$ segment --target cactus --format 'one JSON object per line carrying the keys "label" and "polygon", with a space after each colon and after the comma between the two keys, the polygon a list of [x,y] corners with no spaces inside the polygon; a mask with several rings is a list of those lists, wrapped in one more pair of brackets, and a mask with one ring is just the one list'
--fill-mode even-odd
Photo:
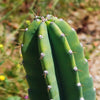
{"label": "cactus", "polygon": [[91,75],[89,75],[88,62],[85,58],[83,51],[83,47],[81,43],[79,41],[76,33],[74,29],[69,26],[63,19],[60,19],[51,15],[47,15],[46,18],[40,16],[36,16],[34,20],[25,31],[23,38],[23,43],[21,47],[23,58],[23,63],[26,73],[27,73],[26,78],[28,82],[29,86],[28,95],[29,93],[30,100],[96,100],[96,93],[94,88],[93,87],[93,81]]}

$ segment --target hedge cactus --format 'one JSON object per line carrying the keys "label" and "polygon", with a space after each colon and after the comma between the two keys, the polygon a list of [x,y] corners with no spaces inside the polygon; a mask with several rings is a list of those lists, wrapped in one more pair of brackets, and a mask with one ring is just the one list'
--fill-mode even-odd
{"label": "hedge cactus", "polygon": [[60,19],[51,15],[47,15],[45,18],[40,16],[36,16],[36,17],[30,25],[26,29],[23,37],[23,41],[21,49],[22,50],[23,60],[23,64],[27,75],[26,76],[29,86],[28,95],[29,93],[30,100],[96,100],[96,95],[95,90],[93,87],[93,81],[91,75],[89,75],[88,62],[84,55],[83,51],[83,47],[81,43],[79,41],[76,33],[74,29],[69,26],[63,19]]}

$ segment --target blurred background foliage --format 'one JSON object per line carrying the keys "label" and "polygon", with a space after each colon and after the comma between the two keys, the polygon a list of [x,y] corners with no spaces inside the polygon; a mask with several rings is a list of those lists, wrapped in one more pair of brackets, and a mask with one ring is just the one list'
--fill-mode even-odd
{"label": "blurred background foliage", "polygon": [[[91,45],[89,49],[87,45],[85,49],[85,54],[87,59],[90,59],[90,54],[95,50],[99,43],[98,41],[100,40],[97,36],[98,32],[100,32],[99,28],[100,28],[97,24],[99,19],[100,22],[100,1],[98,0],[0,0],[0,100],[29,100],[27,92],[28,87],[27,83],[25,79],[25,72],[22,65],[22,57],[20,47],[21,47],[22,39],[25,28],[27,28],[28,24],[33,20],[35,16],[46,16],[47,14],[51,14],[60,18],[60,17],[67,21],[72,27],[74,27],[78,34],[81,42],[82,40],[84,45],[88,44],[92,44]],[[93,25],[92,27],[90,22],[92,21]],[[99,51],[96,55],[100,55]],[[97,37],[98,38],[93,38],[93,37]],[[86,38],[88,37],[89,39]]]}

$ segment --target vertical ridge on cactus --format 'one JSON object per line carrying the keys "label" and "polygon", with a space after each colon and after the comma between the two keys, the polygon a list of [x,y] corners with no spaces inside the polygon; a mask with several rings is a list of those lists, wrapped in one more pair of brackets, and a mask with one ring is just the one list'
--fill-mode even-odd
{"label": "vertical ridge on cactus", "polygon": [[[44,22],[42,22],[39,27],[38,34],[39,35],[41,35],[45,38],[39,39],[38,40],[38,45],[39,51],[41,54],[41,58],[40,56],[41,60],[41,62],[43,71],[46,70],[48,71],[48,73],[45,79],[47,84],[48,92],[50,99],[59,100],[59,93],[56,79],[55,74],[54,68],[54,64],[52,56],[51,49],[49,41],[47,27],[46,28],[46,23]],[[44,53],[41,53],[42,51]]]}
{"label": "vertical ridge on cactus", "polygon": [[39,16],[38,15],[25,31],[25,33],[23,39],[23,46],[21,47],[24,63],[25,64],[23,64],[27,74],[27,80],[30,88],[28,92],[29,94],[30,100],[96,100],[96,95],[95,91],[93,87],[93,82],[92,78],[89,74],[88,63],[84,56],[83,47],[81,43],[79,41],[76,33],[74,29],[69,26],[63,19],[58,19],[58,18],[51,15],[47,15],[46,18]]}
{"label": "vertical ridge on cactus", "polygon": [[[83,94],[81,90],[83,89],[81,87],[77,87],[77,82],[81,82],[79,80],[79,76],[77,71],[75,72],[73,72],[73,70],[76,65],[74,59],[74,57],[71,51],[71,53],[68,51],[71,50],[71,49],[66,38],[65,37],[61,37],[62,32],[59,28],[55,23],[50,23],[49,25],[49,22],[47,22],[48,24],[49,35],[52,42],[52,47],[54,47],[54,50],[53,48],[55,58],[58,64],[59,65],[54,67],[57,67],[60,73],[61,74],[59,74],[62,79],[62,80],[63,81],[59,80],[60,82],[58,83],[63,82],[63,86],[62,86],[64,89],[63,93],[64,95],[64,99],[62,100],[66,99],[65,100],[69,99],[67,100],[78,100],[82,95]],[[68,79],[70,80],[68,82],[67,78]],[[60,83],[58,86],[60,87]],[[59,79],[59,77],[56,78]],[[68,78],[70,77],[71,77],[73,78]],[[66,68],[66,72],[65,70]],[[63,98],[62,96],[61,98]]]}

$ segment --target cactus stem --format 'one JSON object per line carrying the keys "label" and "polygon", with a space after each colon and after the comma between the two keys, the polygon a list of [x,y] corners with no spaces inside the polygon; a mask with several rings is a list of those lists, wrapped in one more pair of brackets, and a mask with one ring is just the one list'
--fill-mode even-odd
{"label": "cactus stem", "polygon": [[43,35],[41,35],[37,36],[41,39],[43,38]]}
{"label": "cactus stem", "polygon": [[48,85],[48,93],[52,87],[50,86],[52,85]]}
{"label": "cactus stem", "polygon": [[76,66],[72,69],[75,71],[78,71],[78,68]]}
{"label": "cactus stem", "polygon": [[46,55],[43,53],[40,54],[40,59],[44,59],[42,58]]}
{"label": "cactus stem", "polygon": [[78,83],[77,84],[78,87],[82,86],[80,82]]}
{"label": "cactus stem", "polygon": [[[21,47],[22,55],[24,62],[22,62],[25,68],[26,72],[26,76],[23,77],[27,79],[29,86],[28,92],[30,100],[34,100],[32,99],[39,100],[89,100],[95,100],[96,89],[94,88],[93,87],[93,81],[91,73],[89,76],[89,74],[88,61],[90,60],[86,59],[83,52],[84,48],[84,44],[80,43],[75,28],[71,28],[63,19],[58,18],[51,15],[47,15],[46,17],[40,16],[36,16],[35,15],[34,20],[30,25],[26,24],[29,26],[25,28],[27,29],[22,29],[25,33],[24,32],[23,40],[22,44],[18,45]],[[70,80],[69,78],[70,75]]]}
{"label": "cactus stem", "polygon": [[27,28],[24,30],[27,31],[29,29]]}
{"label": "cactus stem", "polygon": [[60,35],[63,37],[65,37],[65,34],[63,33]]}
{"label": "cactus stem", "polygon": [[82,96],[80,99],[81,100],[85,100]]}

